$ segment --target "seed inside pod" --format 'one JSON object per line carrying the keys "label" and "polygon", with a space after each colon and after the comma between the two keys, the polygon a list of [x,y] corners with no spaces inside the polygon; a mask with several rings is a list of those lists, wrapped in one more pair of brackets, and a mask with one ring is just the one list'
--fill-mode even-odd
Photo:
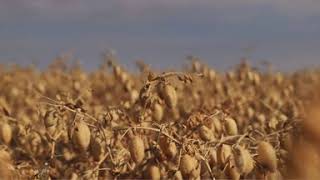
{"label": "seed inside pod", "polygon": [[191,56],[187,58],[191,58],[189,59],[194,60],[192,63],[192,70],[195,72],[200,72],[202,67],[202,66],[199,61],[196,61],[197,57]]}
{"label": "seed inside pod", "polygon": [[210,69],[209,72],[208,76],[209,80],[213,81],[216,77],[216,72],[212,69]]}
{"label": "seed inside pod", "polygon": [[168,158],[171,159],[175,157],[177,153],[177,148],[175,143],[169,140],[165,137],[161,137],[159,143],[161,149]]}
{"label": "seed inside pod", "polygon": [[152,113],[153,119],[154,119],[159,122],[162,120],[164,114],[164,110],[162,106],[158,103],[155,103],[153,109],[153,115]]}
{"label": "seed inside pod", "polygon": [[196,169],[192,171],[189,177],[189,179],[193,179],[196,180],[201,178],[200,174],[201,176],[201,165],[199,164],[198,163]]}
{"label": "seed inside pod", "polygon": [[233,119],[229,117],[225,119],[225,129],[228,135],[236,135],[238,134],[238,130],[237,125],[234,119]]}
{"label": "seed inside pod", "polygon": [[202,140],[207,141],[215,140],[214,139],[214,135],[212,131],[207,127],[203,125],[199,127],[199,134]]}
{"label": "seed inside pod", "polygon": [[217,151],[215,149],[211,149],[209,152],[208,157],[210,166],[212,167],[216,166],[218,162],[217,157]]}
{"label": "seed inside pod", "polygon": [[260,172],[260,173],[256,175],[257,179],[273,180],[283,180],[283,176],[281,174],[277,169],[275,172],[268,172],[264,173]]}
{"label": "seed inside pod", "polygon": [[264,114],[257,114],[256,117],[256,121],[260,123],[260,124],[264,124],[266,120],[266,118]]}
{"label": "seed inside pod", "polygon": [[129,140],[129,150],[132,158],[134,162],[136,162],[138,164],[142,162],[145,156],[145,149],[143,140],[138,136],[131,136]]}
{"label": "seed inside pod", "polygon": [[127,73],[123,72],[121,72],[120,74],[120,78],[119,76],[121,82],[124,83],[128,81],[129,77]]}
{"label": "seed inside pod", "polygon": [[76,156],[76,153],[67,148],[63,148],[62,150],[62,154],[65,161],[69,161],[73,160]]}
{"label": "seed inside pod", "polygon": [[130,100],[133,104],[139,97],[139,92],[136,90],[134,89],[130,91]]}
{"label": "seed inside pod", "polygon": [[252,107],[248,107],[246,110],[246,114],[249,119],[252,119],[254,117],[255,113],[254,109]]}
{"label": "seed inside pod", "polygon": [[182,174],[181,171],[176,171],[173,177],[174,180],[183,180]]}
{"label": "seed inside pod", "polygon": [[50,111],[47,111],[44,117],[44,123],[46,128],[48,128],[52,126],[56,125],[57,122],[56,111],[52,110],[48,110]]}
{"label": "seed inside pod", "polygon": [[9,145],[11,141],[12,137],[12,130],[11,126],[7,123],[3,123],[0,127],[0,135],[1,141],[7,145]]}
{"label": "seed inside pod", "polygon": [[161,179],[161,175],[159,167],[158,167],[155,165],[150,165],[148,168],[147,174],[148,178],[148,179],[155,180],[159,180]]}
{"label": "seed inside pod", "polygon": [[224,144],[220,146],[217,151],[217,157],[218,163],[221,168],[224,168],[225,164],[227,163],[229,158],[230,158],[231,155],[232,157],[232,149],[230,145],[229,145]]}
{"label": "seed inside pod", "polygon": [[237,147],[234,152],[233,155],[234,153],[235,164],[241,174],[245,174],[245,175],[250,173],[254,168],[254,161],[249,151],[246,149],[242,147]]}
{"label": "seed inside pod", "polygon": [[221,122],[218,118],[214,117],[212,119],[212,124],[214,128],[215,133],[217,133],[217,135],[220,135],[223,129]]}
{"label": "seed inside pod", "polygon": [[230,162],[228,162],[228,164],[226,168],[226,175],[233,180],[238,180],[240,179],[240,175],[241,175],[233,160],[230,160]]}
{"label": "seed inside pod", "polygon": [[0,160],[10,163],[8,162],[11,162],[11,155],[6,151],[2,149],[1,151],[0,149]]}
{"label": "seed inside pod", "polygon": [[168,107],[172,108],[173,110],[177,105],[177,93],[175,89],[172,85],[168,84],[164,85],[163,83],[161,86],[160,84],[160,94],[161,96],[164,100]]}
{"label": "seed inside pod", "polygon": [[26,138],[27,142],[24,147],[27,151],[35,156],[40,156],[44,150],[43,144],[42,144],[43,142],[40,134],[34,131],[31,132],[30,131]]}
{"label": "seed inside pod", "polygon": [[52,137],[54,137],[56,132],[57,132],[57,127],[55,126],[51,126],[47,128],[46,127],[46,132]]}
{"label": "seed inside pod", "polygon": [[85,123],[81,121],[80,122],[76,123],[74,131],[72,138],[72,140],[74,144],[78,149],[82,151],[86,151],[89,146],[90,142],[90,139],[91,135],[90,130],[86,123]]}
{"label": "seed inside pod", "polygon": [[196,171],[196,169],[198,165],[198,164],[197,160],[193,157],[191,157],[191,156],[187,154],[182,156],[180,164],[180,168],[179,168],[181,172],[183,177],[186,178],[190,178],[190,176],[192,176],[193,171]]}
{"label": "seed inside pod", "polygon": [[113,71],[113,72],[115,76],[115,77],[120,78],[121,74],[122,74],[122,70],[121,70],[120,66],[114,66]]}
{"label": "seed inside pod", "polygon": [[13,165],[12,166],[11,158],[10,154],[6,151],[4,150],[0,150],[0,175],[1,179],[16,179],[18,178],[14,176],[14,169],[15,169]]}
{"label": "seed inside pod", "polygon": [[257,152],[258,154],[258,162],[264,167],[268,170],[272,172],[275,172],[277,168],[277,160],[276,153],[274,149],[270,143],[263,141],[258,144]]}
{"label": "seed inside pod", "polygon": [[78,175],[77,174],[73,172],[70,176],[70,180],[77,180],[78,179]]}

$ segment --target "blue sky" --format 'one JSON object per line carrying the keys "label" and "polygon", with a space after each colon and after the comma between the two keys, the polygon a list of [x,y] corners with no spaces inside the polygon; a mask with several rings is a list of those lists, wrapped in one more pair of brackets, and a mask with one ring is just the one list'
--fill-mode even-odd
{"label": "blue sky", "polygon": [[269,61],[281,70],[291,70],[320,64],[320,0],[314,0],[196,0],[80,0],[0,0],[0,62],[5,63],[12,62],[22,64],[28,64],[35,61],[42,67],[46,65],[56,56],[65,52],[72,52],[84,65],[90,69],[97,67],[101,59],[101,53],[106,49],[114,49],[122,64],[132,66],[137,59],[143,59],[149,64],[156,68],[181,67],[185,62],[185,56],[192,54],[200,57],[206,63],[219,69],[229,68],[238,63],[240,58],[248,54],[244,49],[254,47],[250,54],[252,63],[257,65],[264,60]]}

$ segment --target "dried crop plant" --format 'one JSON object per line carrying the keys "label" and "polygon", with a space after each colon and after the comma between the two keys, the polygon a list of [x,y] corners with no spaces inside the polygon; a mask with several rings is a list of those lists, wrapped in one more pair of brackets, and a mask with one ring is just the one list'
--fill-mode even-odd
{"label": "dried crop plant", "polygon": [[[116,57],[112,54],[105,54],[103,63],[100,68],[92,72],[86,72],[81,66],[64,64],[66,56],[59,57],[48,69],[40,71],[34,67],[4,66],[0,71],[0,110],[0,176],[6,179],[151,179],[277,179],[297,178],[306,179],[318,179],[319,155],[319,129],[316,121],[319,117],[317,107],[313,102],[319,99],[318,89],[320,81],[320,71],[308,70],[288,74],[259,70],[244,62],[226,72],[219,72],[200,62],[198,57],[187,57],[192,62],[184,70],[159,73],[139,60],[137,64],[141,73],[132,73],[117,63]],[[304,163],[300,162],[303,154]]]}

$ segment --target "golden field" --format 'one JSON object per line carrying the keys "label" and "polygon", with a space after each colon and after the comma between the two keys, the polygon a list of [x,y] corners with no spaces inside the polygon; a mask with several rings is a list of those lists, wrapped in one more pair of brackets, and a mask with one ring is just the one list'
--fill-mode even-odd
{"label": "golden field", "polygon": [[61,59],[56,61],[44,71],[33,67],[5,66],[0,67],[0,177],[4,179],[174,179],[290,179],[319,179],[320,151],[320,112],[317,104],[319,97],[320,70],[307,70],[288,73],[277,73],[270,70],[261,71],[244,62],[227,72],[219,72],[202,63],[193,56],[189,65],[180,71],[158,72],[142,62],[137,63],[140,72],[132,73],[122,67],[113,56],[106,56],[104,64],[98,69],[91,72],[85,71],[79,66],[66,66]]}

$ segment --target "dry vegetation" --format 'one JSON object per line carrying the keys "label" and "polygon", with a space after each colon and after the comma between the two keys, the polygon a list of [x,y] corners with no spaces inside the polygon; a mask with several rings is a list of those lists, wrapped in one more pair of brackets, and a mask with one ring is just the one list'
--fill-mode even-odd
{"label": "dry vegetation", "polygon": [[182,72],[171,72],[159,73],[142,63],[138,63],[141,72],[132,74],[117,64],[113,56],[106,56],[106,64],[96,71],[89,73],[77,66],[69,68],[58,60],[43,72],[34,68],[8,67],[0,67],[0,177],[6,179],[152,179],[236,179],[280,179],[284,178],[319,179],[320,151],[319,145],[320,135],[320,112],[315,105],[311,106],[318,97],[317,87],[320,80],[320,71],[304,71],[288,74],[259,71],[244,63],[225,73],[220,73],[202,64],[193,56],[190,66]]}

